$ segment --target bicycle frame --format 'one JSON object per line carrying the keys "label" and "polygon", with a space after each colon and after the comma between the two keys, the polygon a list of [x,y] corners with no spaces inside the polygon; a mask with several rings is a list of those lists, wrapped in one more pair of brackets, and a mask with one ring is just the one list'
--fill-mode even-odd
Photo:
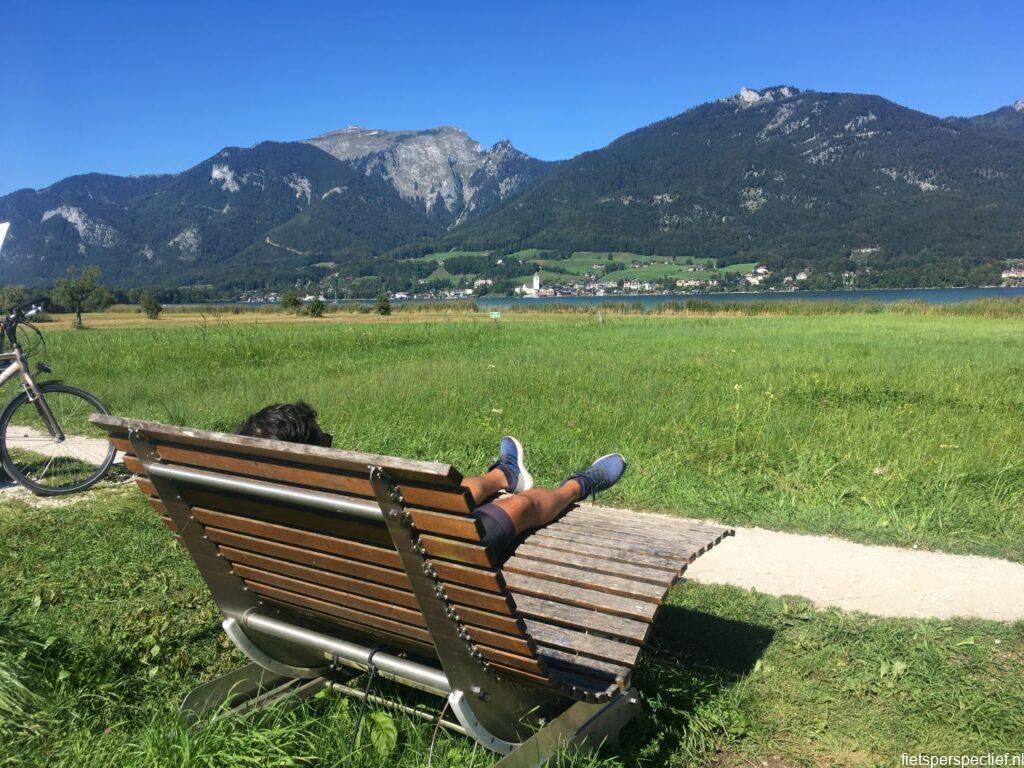
{"label": "bicycle frame", "polygon": [[32,376],[26,356],[20,346],[15,344],[11,352],[0,353],[0,363],[11,361],[9,365],[0,372],[0,387],[20,373],[23,381],[23,387],[30,401],[34,403],[42,419],[55,442],[61,442],[65,440],[65,436]]}

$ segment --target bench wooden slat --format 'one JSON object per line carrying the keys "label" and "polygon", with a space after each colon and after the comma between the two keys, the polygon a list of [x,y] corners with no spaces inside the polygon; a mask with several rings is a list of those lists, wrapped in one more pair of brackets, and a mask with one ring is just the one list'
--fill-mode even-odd
{"label": "bench wooden slat", "polygon": [[605,675],[609,679],[621,684],[629,678],[631,671],[630,667],[579,655],[543,645],[539,645],[540,657],[552,668],[563,669],[586,675]]}
{"label": "bench wooden slat", "polygon": [[532,651],[528,642],[525,638],[511,636],[479,627],[467,624],[465,628],[471,639],[474,643],[488,646],[532,659]]}
{"label": "bench wooden slat", "polygon": [[382,601],[388,601],[402,607],[419,611],[419,605],[411,590],[386,586],[374,582],[342,575],[332,571],[318,568],[313,568],[288,561],[266,556],[227,546],[220,545],[219,550],[234,566],[244,566],[295,578],[308,582],[320,583],[342,592],[347,592]]}
{"label": "bench wooden slat", "polygon": [[518,560],[543,562],[576,568],[585,572],[598,572],[626,578],[631,578],[655,585],[671,584],[676,575],[673,571],[657,570],[629,563],[624,563],[614,560],[609,560],[600,555],[578,554],[564,550],[552,549],[533,544],[528,539],[516,549],[513,557]]}
{"label": "bench wooden slat", "polygon": [[679,564],[661,557],[652,557],[631,552],[621,552],[609,547],[601,547],[591,544],[584,544],[562,539],[546,536],[543,528],[530,535],[525,543],[533,547],[556,550],[574,555],[590,555],[611,562],[620,562],[629,565],[639,565],[654,570],[663,570],[673,573],[679,572]]}
{"label": "bench wooden slat", "polygon": [[380,548],[393,550],[393,542],[385,524],[352,519],[322,511],[317,511],[201,489],[179,486],[179,492],[183,499],[192,506],[289,528],[303,529],[336,538],[370,544]]}
{"label": "bench wooden slat", "polygon": [[486,661],[498,663],[517,672],[523,672],[533,675],[538,682],[548,683],[547,671],[537,659],[518,655],[482,644],[475,645]]}
{"label": "bench wooden slat", "polygon": [[515,618],[492,613],[474,608],[470,606],[457,606],[456,610],[462,622],[482,627],[513,636],[525,637],[524,629]]}
{"label": "bench wooden slat", "polygon": [[693,533],[703,536],[727,535],[733,530],[728,527],[702,523],[666,515],[651,513],[637,513],[626,510],[618,510],[612,511],[601,508],[578,506],[569,510],[561,519],[584,523],[592,522],[596,524],[602,524],[617,529],[642,533],[654,531]]}
{"label": "bench wooden slat", "polygon": [[688,563],[693,557],[690,544],[674,548],[666,547],[663,542],[654,537],[645,542],[638,542],[625,537],[617,538],[615,534],[563,527],[555,523],[537,531],[538,539],[544,541],[556,539],[610,549],[626,559],[639,562],[641,558],[662,562],[669,566],[676,566]]}
{"label": "bench wooden slat", "polygon": [[473,544],[466,542],[456,541],[432,535],[421,535],[418,540],[424,547],[428,555],[435,557],[467,564],[485,567],[490,567],[494,565],[494,559],[488,548],[480,544]]}
{"label": "bench wooden slat", "polygon": [[264,595],[260,598],[269,606],[295,614],[306,620],[311,619],[315,622],[323,624],[335,631],[340,627],[359,636],[365,644],[378,645],[383,641],[394,648],[414,651],[428,658],[436,658],[436,650],[432,642],[426,642],[402,635],[393,634],[375,627],[370,627],[319,611],[308,606],[300,606],[275,597]]}
{"label": "bench wooden slat", "polygon": [[607,593],[658,604],[663,600],[664,588],[660,585],[656,585],[629,578],[591,571],[513,556],[503,564],[502,569],[506,574],[516,573],[534,577],[550,582],[557,582],[607,592]]}
{"label": "bench wooden slat", "polygon": [[155,487],[149,479],[143,476],[136,475],[134,479],[138,488],[146,495],[158,495]]}
{"label": "bench wooden slat", "polygon": [[521,595],[543,598],[551,601],[594,610],[604,614],[650,623],[658,608],[658,604],[619,596],[596,590],[549,581],[520,573],[506,573],[506,582],[518,604]]}
{"label": "bench wooden slat", "polygon": [[[687,552],[694,557],[709,546],[719,542],[724,535],[716,532],[681,531],[668,531],[664,532],[653,530],[646,533],[647,540],[656,542],[661,548],[678,556],[685,556]],[[592,527],[582,526],[578,523],[570,523],[558,524],[557,530],[567,534],[610,539],[623,541],[627,546],[643,546],[644,535],[636,532],[624,532],[609,528],[596,529]],[[593,523],[589,526],[597,525]]]}
{"label": "bench wooden slat", "polygon": [[336,605],[345,609],[387,618],[405,624],[418,627],[426,627],[426,622],[421,611],[407,608],[392,603],[366,598],[353,593],[344,592],[325,586],[236,563],[232,569],[247,583],[256,582],[286,590],[294,594],[303,595]]}
{"label": "bench wooden slat", "polygon": [[211,526],[318,551],[347,557],[375,565],[401,570],[401,564],[398,554],[392,549],[341,539],[334,537],[242,517],[194,507],[193,514],[204,526]]}
{"label": "bench wooden slat", "polygon": [[[451,536],[471,542],[479,541],[481,533],[478,520],[470,517],[459,517],[423,510],[412,509],[413,523],[419,530]],[[278,522],[295,517],[290,508],[277,505],[265,505],[259,508],[263,514],[257,516]],[[193,491],[185,496],[188,501],[211,509],[222,508],[228,505],[214,500],[220,498],[215,494],[206,495]],[[152,498],[157,492],[151,481],[143,477],[136,477],[136,483],[141,490]],[[237,502],[231,502],[229,511],[239,509],[247,512],[252,506],[240,497]],[[383,544],[390,544],[390,535],[384,542],[383,537],[375,533],[370,536],[365,535],[368,529],[363,528],[365,538]],[[332,533],[339,536],[338,526],[332,526]],[[364,526],[373,524],[360,523]]]}
{"label": "bench wooden slat", "polygon": [[613,678],[601,673],[590,673],[583,670],[576,670],[563,665],[562,667],[553,671],[553,679],[559,689],[568,692],[574,699],[593,702],[604,700],[611,694],[618,690],[619,685]]}
{"label": "bench wooden slat", "polygon": [[483,591],[501,594],[505,588],[504,581],[498,572],[492,569],[477,568],[446,561],[434,561],[432,565],[441,581],[448,582],[475,588]]}
{"label": "bench wooden slat", "polygon": [[360,474],[372,466],[380,466],[397,480],[410,480],[440,487],[459,488],[462,481],[462,475],[450,465],[416,460],[247,437],[230,434],[191,429],[152,422],[97,414],[89,420],[104,428],[113,439],[125,440],[129,430],[134,429],[151,439],[193,446],[213,451],[224,450],[245,455],[260,456],[295,462],[299,454],[305,464],[339,469]]}
{"label": "bench wooden slat", "polygon": [[229,547],[259,555],[263,555],[309,567],[328,571],[399,589],[411,591],[411,586],[404,571],[383,567],[361,560],[298,547],[283,543],[215,527],[206,527],[206,534],[221,547]]}
{"label": "bench wooden slat", "polygon": [[[230,532],[213,529],[211,538],[217,542],[227,557],[290,575],[310,579],[316,574],[327,582],[337,585],[349,584],[349,590],[368,595],[379,594],[369,590],[375,583],[398,588],[391,593],[406,595],[409,607],[418,607],[404,572],[378,567],[361,562],[238,534],[232,539]],[[441,583],[455,607],[467,606],[507,616],[514,616],[513,610],[505,597],[501,596],[497,581],[492,574],[469,568],[449,572],[445,568],[448,577],[453,576],[474,582],[480,589],[441,579]],[[169,530],[178,532],[170,516],[162,514],[161,519]],[[165,508],[158,498],[149,500],[160,511]],[[229,540],[243,547],[235,549],[228,545]],[[273,551],[273,558],[259,552]],[[358,585],[369,584],[360,592]]]}
{"label": "bench wooden slat", "polygon": [[246,585],[257,594],[285,602],[301,608],[306,607],[328,616],[340,618],[364,626],[382,630],[398,637],[407,637],[425,643],[433,643],[429,632],[425,629],[355,610],[306,595],[296,593],[270,585],[247,581]]}
{"label": "bench wooden slat", "polygon": [[530,636],[540,645],[633,668],[636,662],[640,651],[640,646],[629,644],[547,623],[543,621],[527,619],[525,623]]}
{"label": "bench wooden slat", "polygon": [[[334,469],[319,470],[301,466],[292,462],[267,458],[255,458],[236,454],[199,450],[185,446],[157,441],[155,445],[158,455],[163,462],[210,470],[220,471],[235,475],[275,481],[306,488],[331,492],[368,499],[374,498],[367,467],[354,474]],[[472,509],[472,502],[463,487],[441,489],[407,481],[398,484],[408,505],[467,516]],[[126,458],[129,471],[137,471],[129,466],[129,461],[141,469],[141,463],[135,458],[130,444],[115,439],[115,446],[127,448]]]}
{"label": "bench wooden slat", "polygon": [[558,531],[619,541],[628,546],[648,546],[653,543],[660,546],[662,550],[677,555],[686,551],[694,544],[703,544],[715,537],[709,532],[674,529],[659,530],[655,528],[645,531],[624,528],[603,520],[589,520],[584,522],[577,518],[563,517],[548,527]]}
{"label": "bench wooden slat", "polygon": [[678,573],[681,563],[669,558],[618,549],[608,544],[602,545],[579,541],[550,534],[543,528],[528,536],[527,540],[531,545],[578,554],[594,555],[607,560],[639,565],[652,569]]}
{"label": "bench wooden slat", "polygon": [[[342,592],[313,583],[281,576],[274,573],[253,568],[240,564],[234,564],[234,571],[257,591],[261,589],[253,584],[267,585],[285,590],[295,595],[299,595],[326,602],[344,609],[381,617],[413,627],[426,627],[425,619],[418,610],[411,610],[381,601],[366,599],[351,593]],[[492,623],[487,619],[481,620],[482,611],[462,616],[468,634],[474,643],[490,646],[502,652],[500,657],[504,663],[512,664],[511,655],[526,657],[512,665],[535,672],[535,663],[532,650],[520,632],[508,635],[508,622],[515,628],[515,621],[506,617],[496,617],[502,620]],[[363,622],[372,624],[372,620],[367,618]],[[465,608],[461,613],[469,613]]]}
{"label": "bench wooden slat", "polygon": [[525,595],[515,595],[515,602],[522,616],[527,619],[537,619],[551,625],[602,636],[641,646],[650,629],[648,623],[603,614],[590,610]]}
{"label": "bench wooden slat", "polygon": [[523,670],[509,667],[492,658],[486,659],[494,672],[505,676],[511,678],[516,682],[525,683],[547,690],[551,689],[551,681],[548,672],[539,673],[533,673]]}
{"label": "bench wooden slat", "polygon": [[515,616],[514,612],[509,600],[505,596],[477,590],[442,580],[441,584],[453,605],[460,606],[468,606],[507,616]]}

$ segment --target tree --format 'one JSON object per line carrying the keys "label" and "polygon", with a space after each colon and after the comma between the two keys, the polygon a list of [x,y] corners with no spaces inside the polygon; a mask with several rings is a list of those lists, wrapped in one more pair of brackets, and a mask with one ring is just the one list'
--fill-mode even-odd
{"label": "tree", "polygon": [[391,314],[391,305],[387,293],[382,291],[378,296],[376,306],[376,311],[379,315],[386,316]]}
{"label": "tree", "polygon": [[62,307],[75,313],[75,319],[74,328],[83,329],[82,314],[87,305],[94,306],[95,302],[102,303],[104,296],[99,296],[94,300],[94,295],[100,289],[106,292],[106,296],[110,296],[109,289],[99,283],[101,272],[99,266],[86,266],[80,273],[74,266],[68,268],[67,275],[57,280],[51,292],[51,299]]}
{"label": "tree", "polygon": [[326,303],[319,298],[314,298],[302,307],[301,311],[305,314],[311,317],[316,318],[322,317],[326,309]]}
{"label": "tree", "polygon": [[287,311],[293,311],[298,309],[301,305],[296,289],[289,289],[282,295],[281,302],[281,308]]}
{"label": "tree", "polygon": [[148,319],[154,320],[158,318],[162,311],[163,307],[152,292],[147,290],[143,290],[139,294],[138,302],[141,309]]}
{"label": "tree", "polygon": [[106,309],[115,303],[115,296],[112,290],[106,285],[99,284],[86,299],[82,307],[88,312],[98,312]]}
{"label": "tree", "polygon": [[0,310],[9,310],[16,306],[25,303],[29,298],[28,290],[24,286],[18,285],[5,285],[0,288]]}

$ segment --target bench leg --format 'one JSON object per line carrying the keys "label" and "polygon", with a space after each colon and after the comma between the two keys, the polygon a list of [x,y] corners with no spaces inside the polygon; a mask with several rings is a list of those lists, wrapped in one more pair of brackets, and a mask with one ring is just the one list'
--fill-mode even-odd
{"label": "bench leg", "polygon": [[562,749],[571,745],[586,750],[596,750],[604,744],[616,744],[621,729],[639,715],[640,707],[636,695],[627,690],[608,703],[600,704],[577,702],[496,763],[493,768],[539,768],[545,765]]}
{"label": "bench leg", "polygon": [[245,666],[206,683],[199,685],[187,694],[182,703],[181,710],[185,715],[198,718],[211,712],[220,711],[221,715],[241,714],[289,699],[296,703],[314,694],[327,685],[329,681],[321,677],[310,679],[299,679],[270,672],[253,662]]}

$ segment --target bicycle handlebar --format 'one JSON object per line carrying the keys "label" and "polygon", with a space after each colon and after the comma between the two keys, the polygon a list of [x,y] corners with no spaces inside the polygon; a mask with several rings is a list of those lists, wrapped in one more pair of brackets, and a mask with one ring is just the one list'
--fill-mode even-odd
{"label": "bicycle handlebar", "polygon": [[22,304],[15,307],[10,313],[7,318],[7,322],[15,322],[32,317],[42,311],[44,307],[45,299],[39,298]]}

